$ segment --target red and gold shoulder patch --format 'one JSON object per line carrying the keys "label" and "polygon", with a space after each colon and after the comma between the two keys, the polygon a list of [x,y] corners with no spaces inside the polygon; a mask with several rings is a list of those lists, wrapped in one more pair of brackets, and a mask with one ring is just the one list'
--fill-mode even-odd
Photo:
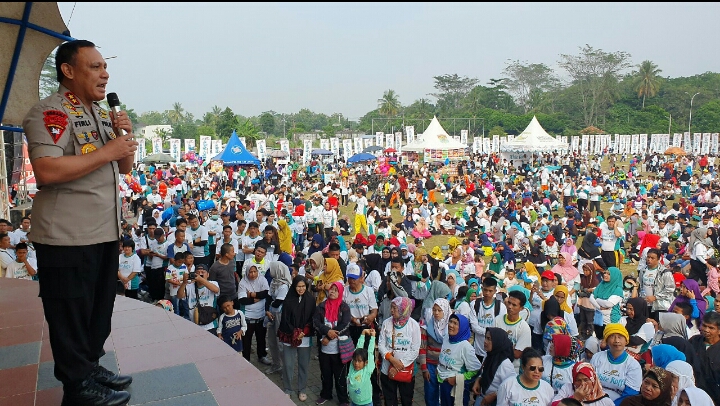
{"label": "red and gold shoulder patch", "polygon": [[82,105],[81,104],[81,103],[77,97],[71,92],[67,91],[64,95],[66,99],[70,101],[73,105],[78,106]]}
{"label": "red and gold shoulder patch", "polygon": [[49,110],[43,112],[43,119],[45,126],[52,138],[55,144],[56,144],[64,132],[67,127],[68,121],[68,116],[64,112],[57,110]]}

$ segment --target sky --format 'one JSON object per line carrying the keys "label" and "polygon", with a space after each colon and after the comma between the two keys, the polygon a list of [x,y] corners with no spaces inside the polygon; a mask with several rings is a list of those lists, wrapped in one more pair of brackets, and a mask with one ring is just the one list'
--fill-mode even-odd
{"label": "sky", "polygon": [[109,81],[108,92],[117,92],[121,101],[137,113],[170,110],[176,102],[199,119],[216,105],[247,117],[270,111],[289,114],[304,108],[329,115],[340,112],[345,119],[356,120],[378,106],[378,101],[389,88],[396,92],[402,105],[409,105],[421,97],[434,101],[434,76],[453,74],[479,79],[480,85],[501,77],[508,61],[546,64],[562,77],[566,74],[557,64],[561,54],[577,55],[586,44],[606,52],[627,51],[634,66],[648,59],[661,68],[663,77],[680,77],[720,70],[720,56],[715,42],[720,3],[246,3],[58,2],[60,11],[72,37],[93,41],[108,60]]}

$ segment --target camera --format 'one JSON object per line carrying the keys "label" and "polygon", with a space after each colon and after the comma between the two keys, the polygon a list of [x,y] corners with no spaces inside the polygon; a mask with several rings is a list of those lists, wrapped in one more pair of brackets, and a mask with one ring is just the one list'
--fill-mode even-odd
{"label": "camera", "polygon": [[194,271],[193,271],[189,273],[189,275],[188,279],[192,281],[192,280],[196,280],[195,279],[197,275],[198,274]]}

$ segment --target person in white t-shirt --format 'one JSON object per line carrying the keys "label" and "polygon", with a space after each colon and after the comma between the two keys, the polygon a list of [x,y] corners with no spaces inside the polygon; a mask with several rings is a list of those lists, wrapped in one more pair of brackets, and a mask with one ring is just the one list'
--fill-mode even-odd
{"label": "person in white t-shirt", "polygon": [[[195,265],[195,273],[194,279],[191,273],[184,275],[183,280],[177,294],[178,299],[185,299],[188,305],[190,318],[194,321],[194,317],[195,309],[198,305],[203,306],[211,306],[216,308],[217,297],[220,291],[218,282],[208,280],[209,276],[206,265],[202,264]],[[199,326],[214,335],[216,334],[217,322],[217,318],[213,322]]]}
{"label": "person in white t-shirt", "polygon": [[16,257],[15,261],[9,262],[7,266],[6,275],[4,275],[8,278],[22,279],[29,280],[33,280],[37,274],[37,260],[33,258],[28,258],[28,247],[26,243],[21,242],[17,244],[15,249]]}
{"label": "person in white t-shirt", "polygon": [[539,352],[532,348],[527,348],[521,353],[520,362],[523,371],[519,375],[508,378],[501,384],[497,392],[497,406],[550,406],[554,395],[552,387],[548,383],[541,379],[544,371],[543,361]]}
{"label": "person in white t-shirt", "polygon": [[119,257],[119,263],[118,278],[123,284],[125,289],[124,294],[127,297],[137,299],[140,279],[140,274],[143,270],[142,264],[141,260],[135,251],[135,243],[131,240],[125,239],[122,243],[122,252]]}
{"label": "person in white t-shirt", "polygon": [[364,277],[360,268],[356,263],[350,263],[347,267],[346,273],[348,281],[348,289],[343,296],[343,301],[345,301],[350,309],[351,317],[349,329],[349,334],[355,345],[362,334],[362,331],[373,326],[378,313],[378,308],[374,290],[370,287],[364,285]]}
{"label": "person in white t-shirt", "polygon": [[621,224],[617,220],[616,216],[610,215],[605,222],[600,225],[599,228],[601,233],[600,237],[601,243],[601,256],[608,268],[618,266],[615,252],[617,240],[625,236],[625,231]]}
{"label": "person in white t-shirt", "polygon": [[[520,315],[520,311],[523,310],[527,299],[524,293],[519,291],[513,291],[508,294],[506,301],[506,306],[507,314],[503,315],[499,315],[495,317],[494,327],[500,328],[507,332],[508,336],[513,344],[515,359],[513,364],[517,372],[520,367],[520,363],[519,359],[522,353],[526,348],[531,347],[531,330],[529,325]],[[541,365],[543,360],[540,360]]]}

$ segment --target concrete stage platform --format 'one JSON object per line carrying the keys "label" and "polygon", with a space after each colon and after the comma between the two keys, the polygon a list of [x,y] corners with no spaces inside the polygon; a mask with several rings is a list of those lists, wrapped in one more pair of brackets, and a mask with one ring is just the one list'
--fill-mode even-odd
{"label": "concrete stage platform", "polygon": [[[190,322],[162,309],[140,301],[117,296],[113,318],[112,333],[105,345],[106,354],[100,361],[107,369],[133,375],[134,382],[128,389],[132,396],[129,405],[177,406],[236,405],[291,406],[295,403],[274,383],[221,340]],[[53,376],[53,360],[37,282],[0,278],[0,406],[50,406],[61,405],[62,385]]]}

